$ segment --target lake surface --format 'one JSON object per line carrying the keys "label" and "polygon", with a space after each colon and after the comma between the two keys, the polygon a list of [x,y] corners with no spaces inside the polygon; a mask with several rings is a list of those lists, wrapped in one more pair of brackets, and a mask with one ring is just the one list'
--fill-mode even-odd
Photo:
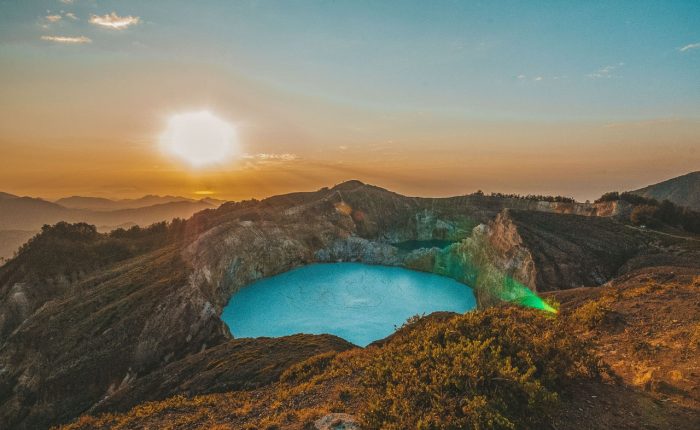
{"label": "lake surface", "polygon": [[395,267],[369,265],[358,263],[330,263],[309,265],[278,275],[260,280],[243,288],[232,297],[223,311],[222,318],[235,337],[276,337],[299,333],[320,334],[325,333],[334,334],[360,346],[364,346],[389,335],[412,315],[442,311],[464,312],[476,307],[473,291],[467,286],[447,277]]}

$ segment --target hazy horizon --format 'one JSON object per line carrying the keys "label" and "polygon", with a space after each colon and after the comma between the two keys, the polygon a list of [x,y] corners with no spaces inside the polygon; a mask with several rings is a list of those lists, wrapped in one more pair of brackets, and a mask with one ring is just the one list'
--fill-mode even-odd
{"label": "hazy horizon", "polygon": [[[62,199],[75,197],[92,198],[101,198],[115,201],[126,200],[136,200],[147,197],[179,197],[200,200],[209,198],[224,201],[236,201],[252,199],[261,199],[291,192],[311,192],[326,187],[331,187],[347,181],[358,180],[366,184],[376,186],[411,197],[448,197],[466,195],[479,191],[486,193],[514,193],[523,195],[532,194],[573,197],[580,202],[588,200],[592,201],[600,197],[603,193],[587,198],[578,198],[574,196],[560,193],[546,193],[524,190],[519,192],[497,189],[488,189],[480,187],[451,194],[413,194],[405,192],[376,183],[369,182],[356,178],[348,178],[337,182],[325,184],[314,187],[293,189],[272,194],[265,194],[246,196],[235,198],[226,198],[222,193],[195,191],[189,194],[174,194],[151,192],[146,192],[142,194],[134,194],[114,196],[105,194],[101,195],[89,194],[67,194],[52,196],[18,193],[5,190],[0,191],[20,197],[40,198],[52,202],[57,202]],[[606,191],[632,191],[638,189],[693,172],[687,172],[673,177],[660,179],[652,183],[643,184],[639,186],[628,188],[610,187]]]}
{"label": "hazy horizon", "polygon": [[[74,195],[129,199],[151,193],[238,200],[320,188],[354,178],[410,196],[443,196],[465,194],[476,191],[567,195],[579,200],[594,199],[606,191],[635,189],[697,170],[700,165],[700,3],[691,1],[634,1],[570,4],[502,2],[272,2],[248,1],[211,3],[65,0],[0,2],[0,180],[2,192],[53,199]],[[186,156],[163,150],[162,138],[176,114],[207,111],[235,132],[235,148],[219,158],[192,142]]]}

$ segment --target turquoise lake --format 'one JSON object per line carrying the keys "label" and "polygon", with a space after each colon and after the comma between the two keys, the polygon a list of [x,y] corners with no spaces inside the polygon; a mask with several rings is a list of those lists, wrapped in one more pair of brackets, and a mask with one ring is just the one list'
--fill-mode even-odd
{"label": "turquoise lake", "polygon": [[234,337],[278,337],[297,333],[318,334],[327,333],[341,337],[359,346],[364,346],[389,335],[412,315],[442,311],[464,312],[476,308],[475,299],[471,288],[450,278],[396,267],[369,265],[358,263],[328,263],[308,265],[252,283],[234,294],[223,311],[222,318],[229,328]]}

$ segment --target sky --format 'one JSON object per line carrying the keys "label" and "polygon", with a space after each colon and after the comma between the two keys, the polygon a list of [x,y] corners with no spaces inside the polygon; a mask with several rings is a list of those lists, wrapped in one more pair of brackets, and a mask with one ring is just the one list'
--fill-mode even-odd
{"label": "sky", "polygon": [[[700,1],[351,1],[204,1],[0,0],[0,191],[53,198],[74,194],[119,198],[152,194],[205,195],[236,200],[329,186],[352,178],[410,195],[443,196],[488,191],[568,195],[580,200],[593,199],[606,191],[632,189],[700,169]],[[162,139],[173,117],[190,112],[206,112],[231,125],[237,137],[236,154],[202,168],[164,151]]]}

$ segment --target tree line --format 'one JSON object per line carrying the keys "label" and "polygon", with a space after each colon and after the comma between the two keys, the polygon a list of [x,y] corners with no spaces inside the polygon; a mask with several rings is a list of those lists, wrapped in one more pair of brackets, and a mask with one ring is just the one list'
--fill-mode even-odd
{"label": "tree line", "polygon": [[[489,197],[504,198],[525,200],[540,201],[550,202],[567,203],[576,203],[575,199],[571,197],[562,196],[558,195],[557,196],[533,194],[522,195],[515,193],[507,193],[493,192],[489,194]],[[479,190],[472,195],[480,196],[484,196],[485,194],[483,191]]]}
{"label": "tree line", "polygon": [[602,195],[596,202],[623,201],[633,206],[629,216],[629,221],[635,225],[643,225],[652,228],[656,228],[666,225],[679,228],[694,233],[700,233],[700,212],[695,211],[687,207],[677,205],[666,199],[660,202],[656,199],[643,197],[629,192],[609,192]]}

